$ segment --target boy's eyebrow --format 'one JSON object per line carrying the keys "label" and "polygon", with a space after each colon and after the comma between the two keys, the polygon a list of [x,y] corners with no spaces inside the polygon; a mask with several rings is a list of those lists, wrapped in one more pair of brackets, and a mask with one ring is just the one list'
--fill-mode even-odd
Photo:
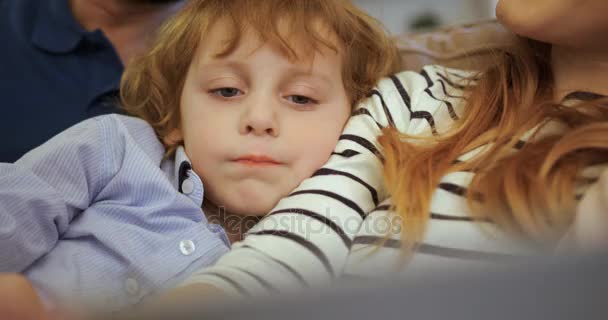
{"label": "boy's eyebrow", "polygon": [[310,77],[323,81],[325,85],[329,86],[333,86],[333,81],[332,81],[326,76],[322,74],[314,74],[310,72],[307,72],[299,70],[295,70],[294,69],[293,74],[295,78],[306,77]]}
{"label": "boy's eyebrow", "polygon": [[197,68],[202,71],[203,71],[208,68],[226,68],[231,69],[238,72],[238,73],[242,73],[248,69],[245,65],[239,62],[233,61],[213,61],[209,62],[203,63]]}
{"label": "boy's eyebrow", "polygon": [[[212,61],[210,62],[204,63],[199,66],[199,70],[203,70],[207,68],[226,68],[239,74],[242,74],[246,72],[250,69],[246,64],[238,61]],[[305,72],[304,68],[292,67],[288,71],[291,77],[296,78],[315,78],[315,80],[321,80],[326,86],[333,87],[334,82],[324,74],[312,73],[307,70]]]}

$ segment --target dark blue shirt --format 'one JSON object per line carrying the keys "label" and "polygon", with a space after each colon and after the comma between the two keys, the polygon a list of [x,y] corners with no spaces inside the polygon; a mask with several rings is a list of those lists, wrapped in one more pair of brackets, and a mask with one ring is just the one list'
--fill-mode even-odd
{"label": "dark blue shirt", "polygon": [[96,115],[118,112],[117,102],[119,84],[123,69],[122,62],[112,45],[100,30],[88,32],[76,21],[69,6],[68,0],[0,0],[0,42],[3,46],[0,50],[0,91],[2,114],[0,118],[0,162],[13,162],[30,150],[38,146],[56,134],[82,120]]}

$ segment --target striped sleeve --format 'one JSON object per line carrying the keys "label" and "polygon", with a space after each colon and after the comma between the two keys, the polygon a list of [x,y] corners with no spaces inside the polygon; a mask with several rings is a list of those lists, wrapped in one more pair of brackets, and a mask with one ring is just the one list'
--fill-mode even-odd
{"label": "striped sleeve", "polygon": [[185,281],[183,285],[202,283],[210,284],[236,295],[292,290],[297,288],[321,286],[342,275],[353,240],[367,214],[388,197],[383,187],[382,174],[382,155],[377,139],[383,127],[394,126],[403,132],[408,132],[414,121],[432,121],[432,113],[412,112],[414,101],[428,86],[423,75],[412,72],[404,72],[381,80],[370,96],[356,107],[329,161],[310,178],[305,180],[288,196],[280,201],[270,213],[249,231],[242,242],[234,244],[233,249],[219,260],[215,266],[200,270]]}

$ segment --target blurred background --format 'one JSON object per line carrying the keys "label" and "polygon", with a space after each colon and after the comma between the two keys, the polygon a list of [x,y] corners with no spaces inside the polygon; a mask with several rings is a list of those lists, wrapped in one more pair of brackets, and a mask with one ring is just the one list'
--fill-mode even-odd
{"label": "blurred background", "polygon": [[392,34],[401,34],[407,32],[429,30],[441,26],[465,23],[481,20],[495,18],[494,9],[498,0],[354,0],[355,3],[366,10],[373,16],[380,20]]}

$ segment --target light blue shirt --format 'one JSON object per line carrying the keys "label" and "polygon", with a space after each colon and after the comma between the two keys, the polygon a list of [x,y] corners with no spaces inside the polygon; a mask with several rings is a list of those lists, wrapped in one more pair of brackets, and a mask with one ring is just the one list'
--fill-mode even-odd
{"label": "light blue shirt", "polygon": [[176,285],[194,271],[212,264],[230,248],[225,232],[219,226],[208,223],[201,208],[204,190],[201,180],[191,169],[190,163],[182,148],[178,149],[173,159],[163,159],[165,149],[150,126],[141,119],[117,115],[108,115],[90,119],[73,126],[27,154],[13,164],[0,163],[0,272],[21,272],[31,280],[43,298],[50,303],[84,302],[115,310],[138,302],[144,297],[158,290]]}

